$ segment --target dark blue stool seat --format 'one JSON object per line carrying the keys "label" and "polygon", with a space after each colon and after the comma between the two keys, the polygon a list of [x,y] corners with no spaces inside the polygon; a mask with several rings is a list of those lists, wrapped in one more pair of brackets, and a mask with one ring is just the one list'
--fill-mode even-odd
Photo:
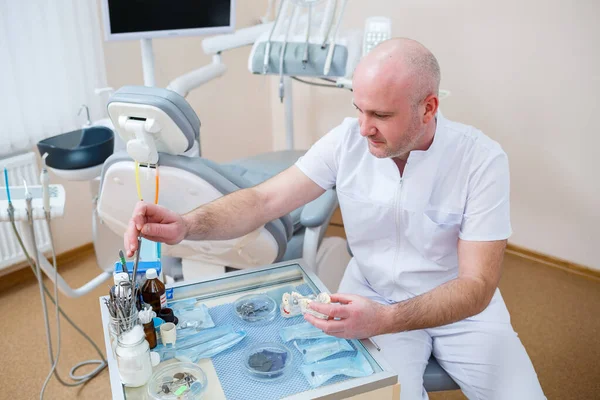
{"label": "dark blue stool seat", "polygon": [[460,389],[456,383],[438,363],[432,355],[424,373],[424,386],[427,392],[443,391]]}

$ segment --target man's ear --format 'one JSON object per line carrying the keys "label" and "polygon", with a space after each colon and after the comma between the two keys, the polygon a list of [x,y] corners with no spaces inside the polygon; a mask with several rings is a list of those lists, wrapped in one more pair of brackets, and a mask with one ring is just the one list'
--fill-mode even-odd
{"label": "man's ear", "polygon": [[424,101],[424,106],[423,123],[427,124],[435,117],[438,110],[439,104],[439,97],[435,94],[430,94]]}

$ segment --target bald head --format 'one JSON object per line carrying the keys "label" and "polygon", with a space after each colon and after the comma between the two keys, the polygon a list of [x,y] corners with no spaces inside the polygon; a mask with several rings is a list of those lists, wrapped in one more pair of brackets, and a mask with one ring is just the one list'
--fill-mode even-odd
{"label": "bald head", "polygon": [[413,102],[419,102],[432,94],[438,95],[440,80],[440,68],[435,56],[425,47],[415,40],[404,38],[395,38],[383,42],[361,60],[354,74],[354,81],[360,84],[370,82],[391,90],[400,90],[406,93]]}
{"label": "bald head", "polygon": [[353,91],[354,105],[358,112],[358,119],[361,135],[366,138],[371,154],[379,158],[390,157],[401,167],[408,158],[409,153],[414,150],[426,150],[432,143],[436,127],[436,114],[439,103],[438,95],[440,78],[439,66],[433,54],[418,42],[408,39],[392,39],[382,43],[361,60],[354,74],[353,81]]}

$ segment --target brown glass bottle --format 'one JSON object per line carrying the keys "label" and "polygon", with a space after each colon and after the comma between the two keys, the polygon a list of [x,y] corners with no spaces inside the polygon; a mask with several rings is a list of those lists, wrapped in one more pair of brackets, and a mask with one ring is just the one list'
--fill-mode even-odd
{"label": "brown glass bottle", "polygon": [[146,339],[148,341],[150,349],[156,348],[157,344],[157,340],[156,333],[154,325],[154,322],[151,320],[149,323],[143,324],[143,327]]}
{"label": "brown glass bottle", "polygon": [[142,297],[143,301],[151,306],[153,310],[157,315],[160,309],[166,306],[166,300],[165,287],[163,283],[157,278],[157,273],[155,269],[148,269],[146,273],[146,281],[142,287]]}

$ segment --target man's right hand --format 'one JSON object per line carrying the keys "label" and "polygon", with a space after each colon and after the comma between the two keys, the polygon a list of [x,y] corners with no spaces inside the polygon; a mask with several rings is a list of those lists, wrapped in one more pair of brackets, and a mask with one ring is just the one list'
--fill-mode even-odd
{"label": "man's right hand", "polygon": [[132,257],[138,246],[138,235],[141,234],[145,238],[152,241],[173,245],[182,241],[186,236],[188,232],[188,228],[182,216],[164,207],[141,201],[137,203],[124,236],[124,244],[126,251],[127,257]]}

